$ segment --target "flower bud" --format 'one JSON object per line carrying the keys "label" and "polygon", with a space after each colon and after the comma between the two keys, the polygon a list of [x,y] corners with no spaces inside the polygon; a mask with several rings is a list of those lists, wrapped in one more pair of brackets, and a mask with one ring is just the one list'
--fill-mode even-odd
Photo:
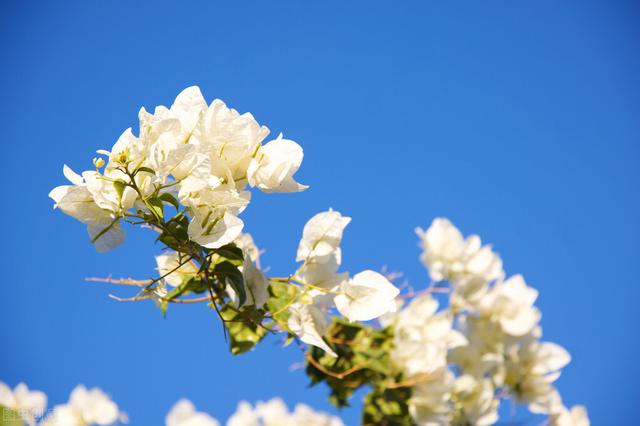
{"label": "flower bud", "polygon": [[105,165],[105,163],[104,159],[100,157],[95,157],[97,158],[93,158],[93,163],[96,168],[97,170]]}

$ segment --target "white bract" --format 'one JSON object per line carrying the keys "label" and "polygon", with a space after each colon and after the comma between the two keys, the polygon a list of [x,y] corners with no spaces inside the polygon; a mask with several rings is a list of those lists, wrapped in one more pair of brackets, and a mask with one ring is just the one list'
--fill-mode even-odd
{"label": "white bract", "polygon": [[242,401],[238,406],[236,413],[229,418],[226,426],[332,426],[345,426],[340,419],[325,413],[319,412],[304,404],[300,404],[296,405],[293,412],[289,411],[285,403],[279,398],[274,398],[266,402],[258,402],[254,408],[247,401]]}
{"label": "white bract", "polygon": [[465,239],[460,231],[445,218],[436,218],[425,232],[419,227],[416,231],[420,239],[423,252],[420,258],[423,263],[428,269],[431,279],[435,282],[446,280],[450,281],[453,286],[457,296],[464,302],[473,302],[476,295],[482,293],[488,283],[499,278],[503,275],[501,258],[492,251],[490,246],[482,246],[480,238],[476,235],[471,235]]}
{"label": "white bract", "polygon": [[342,260],[340,244],[344,230],[352,218],[342,216],[339,212],[331,210],[318,213],[307,222],[303,230],[303,235],[298,247],[296,261],[304,262],[296,273],[296,278],[304,283],[330,290],[335,288],[348,278],[348,274],[337,272]]}
{"label": "white bract", "polygon": [[505,383],[513,392],[516,398],[520,401],[529,404],[529,408],[532,412],[548,414],[552,412],[557,405],[558,395],[553,383],[560,375],[560,369],[569,363],[571,358],[568,352],[559,345],[548,342],[541,343],[534,341],[510,349],[507,353],[505,364]]}
{"label": "white bract", "polygon": [[72,392],[68,403],[55,406],[52,413],[46,417],[41,424],[41,426],[88,426],[92,425],[105,426],[115,425],[119,420],[124,418],[124,415],[119,411],[118,407],[103,391],[98,388],[88,389],[82,385],[78,385]]}
{"label": "white bract", "polygon": [[453,424],[464,425],[489,426],[495,424],[499,418],[498,413],[499,401],[496,397],[494,387],[490,380],[486,379],[479,380],[469,375],[463,375],[455,379],[453,387],[454,400],[462,408],[454,414]]}
{"label": "white bract", "polygon": [[35,425],[35,419],[43,415],[47,404],[47,397],[43,392],[39,391],[30,390],[25,383],[19,383],[13,390],[6,384],[0,381],[0,406],[7,408],[30,426]]}
{"label": "white bract", "polygon": [[454,375],[448,369],[444,368],[434,372],[412,388],[412,396],[408,402],[409,410],[414,421],[419,426],[436,426],[449,424],[451,412],[451,399],[454,381]]}
{"label": "white bract", "polygon": [[438,302],[429,295],[425,294],[417,297],[407,306],[397,314],[392,324],[394,331],[394,348],[391,353],[391,358],[394,363],[403,372],[406,377],[412,377],[431,374],[446,367],[447,363],[447,354],[449,349],[466,344],[465,338],[458,332],[453,329],[451,312],[446,311],[436,312],[438,308]]}
{"label": "white bract", "polygon": [[158,271],[159,274],[168,285],[175,287],[180,286],[185,281],[197,275],[198,271],[198,267],[186,256],[182,256],[176,252],[169,252],[155,257]]}
{"label": "white bract", "polygon": [[357,274],[351,279],[342,283],[340,287],[340,293],[334,298],[337,310],[351,321],[365,321],[377,318],[396,309],[395,298],[399,294],[399,290],[382,275],[373,271],[367,270]]}
{"label": "white bract", "polygon": [[198,412],[192,402],[185,399],[181,399],[175,404],[167,415],[165,421],[166,426],[219,426],[219,422],[208,414],[203,412]]}
{"label": "white bract", "polygon": [[587,411],[585,407],[581,405],[577,405],[569,409],[562,407],[561,411],[557,415],[552,416],[551,425],[554,426],[590,426],[590,422],[588,416]]}
{"label": "white bract", "polygon": [[328,329],[330,322],[327,314],[317,307],[312,304],[293,303],[289,308],[290,316],[288,321],[288,325],[291,332],[298,336],[304,342],[311,345],[319,347],[332,356],[337,356],[333,350],[327,344],[322,337]]}
{"label": "white bract", "polygon": [[540,312],[534,305],[538,292],[534,289],[527,286],[521,275],[516,275],[503,282],[497,284],[479,303],[479,311],[482,316],[487,317],[500,324],[503,332],[511,336],[523,336],[532,331],[540,319]]}
{"label": "white bract", "polygon": [[277,139],[267,143],[258,150],[257,155],[252,159],[247,171],[249,184],[258,188],[264,192],[297,192],[305,190],[308,186],[297,183],[293,178],[293,176],[300,166],[303,158],[303,150],[298,144],[290,140],[283,139],[281,133]]}

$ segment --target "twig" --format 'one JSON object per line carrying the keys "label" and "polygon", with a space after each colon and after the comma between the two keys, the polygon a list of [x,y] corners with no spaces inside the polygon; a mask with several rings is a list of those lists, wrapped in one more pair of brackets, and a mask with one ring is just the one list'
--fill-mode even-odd
{"label": "twig", "polygon": [[114,279],[110,277],[103,278],[99,277],[89,277],[84,280],[88,282],[99,282],[120,285],[129,285],[134,286],[143,287],[151,283],[152,280],[136,280],[132,278],[128,278]]}
{"label": "twig", "polygon": [[316,361],[310,353],[306,352],[305,356],[310,363],[317,369],[330,376],[341,380],[357,371],[361,370],[365,368],[363,365],[357,365],[340,373],[336,373],[328,370]]}

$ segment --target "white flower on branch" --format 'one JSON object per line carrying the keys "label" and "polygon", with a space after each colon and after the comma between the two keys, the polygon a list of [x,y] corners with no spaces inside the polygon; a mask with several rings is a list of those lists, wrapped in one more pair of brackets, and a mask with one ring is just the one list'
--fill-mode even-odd
{"label": "white flower on branch", "polygon": [[505,281],[497,284],[479,303],[479,312],[481,316],[486,317],[500,324],[503,332],[511,336],[522,336],[531,332],[538,323],[541,316],[539,310],[533,306],[538,295],[536,290],[527,286],[521,275],[514,275]]}
{"label": "white flower on branch", "polygon": [[[487,283],[502,277],[502,262],[498,255],[493,252],[490,246],[482,246],[480,238],[476,235],[472,235],[465,239],[462,234],[447,218],[436,218],[426,232],[419,228],[416,230],[420,238],[423,251],[420,259],[427,268],[432,280],[436,282],[447,280],[453,284],[455,290],[467,293],[467,298],[477,291],[482,291]],[[475,292],[469,292],[469,285],[473,288]]]}
{"label": "white flower on branch", "polygon": [[399,290],[382,275],[376,272],[370,270],[366,270],[357,274],[351,279],[342,283],[340,287],[340,291],[335,297],[334,301],[339,312],[351,321],[365,321],[377,318],[387,313],[395,311],[396,307],[395,298],[399,294]]}
{"label": "white flower on branch", "polygon": [[453,328],[453,317],[450,311],[446,310],[437,313],[438,302],[428,294],[424,294],[415,298],[403,309],[396,316],[392,324],[394,332],[394,347],[391,353],[391,358],[395,365],[399,367],[407,378],[427,374],[431,374],[446,367],[448,351],[453,348],[463,346],[467,343],[465,337]]}
{"label": "white flower on branch", "polygon": [[551,426],[590,426],[590,422],[588,416],[587,411],[585,407],[581,405],[576,405],[569,409],[563,406],[558,414],[552,416],[551,421]]}
{"label": "white flower on branch", "polygon": [[[74,184],[55,188],[50,194],[59,209],[86,224],[98,251],[106,251],[122,243],[124,235],[120,227],[120,218],[137,217],[142,211],[162,219],[162,204],[158,205],[157,197],[166,194],[177,195],[191,221],[189,237],[203,247],[215,249],[231,242],[240,234],[244,223],[237,217],[250,201],[250,193],[245,190],[251,177],[251,184],[267,192],[290,192],[307,188],[294,182],[293,175],[302,163],[303,151],[295,142],[279,138],[262,147],[262,142],[269,132],[267,128],[258,124],[250,113],[240,114],[217,99],[208,107],[198,88],[193,86],[180,93],[170,108],[158,106],[152,115],[143,108],[139,112],[140,136],[135,136],[128,128],[109,151],[99,150],[110,159],[103,172],[96,170],[77,175],[65,166],[65,174]],[[94,163],[98,169],[104,165],[104,160],[96,159]],[[149,201],[153,196],[155,205],[151,206]]]}
{"label": "white flower on branch", "polygon": [[219,422],[208,414],[203,412],[198,412],[192,402],[186,399],[181,399],[170,410],[165,419],[166,426],[219,426]]}
{"label": "white flower on branch", "polygon": [[281,133],[278,138],[265,144],[255,155],[250,164],[247,171],[249,184],[258,188],[262,191],[267,193],[276,192],[301,192],[309,187],[298,183],[292,177],[300,167],[303,157],[303,151],[301,147],[293,141],[283,138]]}
{"label": "white flower on branch", "polygon": [[429,375],[412,388],[412,395],[408,402],[409,410],[412,418],[417,426],[436,426],[449,424],[451,412],[451,398],[454,381],[454,374],[446,368],[442,368]]}
{"label": "white flower on branch", "polygon": [[155,257],[158,271],[159,274],[168,285],[175,287],[180,286],[185,281],[197,275],[198,271],[198,267],[193,262],[189,261],[187,257],[176,252],[168,252]]}
{"label": "white flower on branch", "polygon": [[488,426],[495,424],[498,420],[498,413],[499,401],[495,395],[495,390],[493,385],[489,379],[483,379],[479,380],[469,375],[463,375],[455,379],[453,387],[454,398],[456,402],[460,407],[455,414],[453,424],[465,425]]}
{"label": "white flower on branch", "polygon": [[303,425],[308,426],[344,426],[341,420],[334,416],[314,410],[310,407],[304,404],[300,404],[296,405],[293,412],[289,411],[285,403],[279,398],[274,398],[266,402],[258,402],[254,408],[247,401],[242,401],[238,406],[237,411],[227,420],[227,426],[299,426]]}
{"label": "white flower on branch", "polygon": [[13,390],[6,384],[0,381],[0,406],[4,407],[11,410],[21,418],[27,425],[31,426],[35,425],[35,419],[43,415],[47,404],[47,397],[43,392],[39,391],[30,390],[25,383],[19,383]]}
{"label": "white flower on branch", "polygon": [[302,238],[299,244],[296,260],[304,262],[294,276],[303,283],[329,290],[335,289],[348,278],[348,273],[337,273],[342,260],[340,245],[344,230],[352,218],[342,216],[339,212],[331,210],[319,213],[312,217],[305,225]]}
{"label": "white flower on branch", "polygon": [[78,385],[71,393],[69,403],[55,406],[52,413],[46,417],[41,424],[41,426],[88,426],[92,425],[105,426],[115,425],[120,419],[126,419],[125,415],[119,411],[118,407],[103,391],[98,388],[93,388],[89,390],[82,385]]}
{"label": "white flower on branch", "polygon": [[298,336],[303,342],[320,348],[332,356],[336,357],[337,355],[328,345],[322,337],[326,332],[330,324],[330,320],[325,312],[312,304],[294,303],[289,308],[290,316],[288,322],[288,326],[291,332]]}
{"label": "white flower on branch", "polygon": [[548,342],[541,343],[534,341],[523,345],[510,348],[507,353],[504,366],[505,370],[505,384],[519,401],[529,404],[530,412],[550,414],[558,404],[559,397],[553,383],[560,375],[560,369],[569,363],[571,358],[568,352],[559,345]]}

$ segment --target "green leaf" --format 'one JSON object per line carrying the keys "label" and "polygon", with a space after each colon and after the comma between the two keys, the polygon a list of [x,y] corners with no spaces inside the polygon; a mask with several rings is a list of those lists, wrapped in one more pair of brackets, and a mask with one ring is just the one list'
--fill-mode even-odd
{"label": "green leaf", "polygon": [[0,405],[0,426],[23,426],[23,423],[19,415],[14,411]]}
{"label": "green leaf", "polygon": [[171,300],[182,296],[190,293],[194,293],[201,294],[207,291],[206,285],[199,276],[193,276],[195,277],[190,277],[184,280],[181,284],[170,291],[165,298]]}
{"label": "green leaf", "polygon": [[162,242],[170,248],[176,251],[183,251],[185,246],[189,243],[188,230],[189,221],[187,217],[181,214],[175,216],[165,224],[167,231],[165,231],[158,237],[158,241]]}
{"label": "green leaf", "polygon": [[296,287],[287,283],[271,283],[269,286],[269,297],[267,300],[267,304],[268,310],[273,314],[273,318],[284,330],[288,329],[288,324],[287,324],[290,314],[286,308],[296,297],[298,291]]}
{"label": "green leaf", "polygon": [[119,179],[113,182],[114,189],[115,188],[118,195],[118,197],[121,201],[123,194],[125,187],[126,189],[127,184],[124,180]]}
{"label": "green leaf", "polygon": [[152,210],[152,212],[159,220],[163,220],[163,206],[162,201],[158,198],[156,197],[152,197],[147,200],[148,204]]}
{"label": "green leaf", "polygon": [[[330,389],[329,401],[338,408],[349,405],[349,400],[356,390],[365,386],[382,387],[387,383],[395,380],[393,368],[389,356],[390,351],[393,344],[393,336],[390,328],[378,329],[357,323],[350,323],[343,319],[334,319],[325,336],[339,357],[333,358],[318,348],[311,348],[310,355],[315,362],[308,362],[306,372],[310,379],[312,385],[322,382],[326,383]],[[321,368],[315,367],[318,363]]]}
{"label": "green leaf", "polygon": [[136,169],[136,172],[144,172],[152,174],[156,175],[155,174],[156,172],[152,169],[148,167],[144,166],[143,166]]}
{"label": "green leaf", "polygon": [[164,202],[174,206],[177,211],[179,208],[179,203],[177,199],[171,194],[167,192],[160,194],[158,198]]}
{"label": "green leaf", "polygon": [[243,308],[238,310],[227,303],[220,311],[226,325],[230,338],[230,351],[235,355],[244,353],[251,349],[265,336],[266,332],[265,328],[261,327],[260,324],[264,315],[264,312],[257,310],[252,306]]}
{"label": "green leaf", "polygon": [[367,425],[376,425],[397,426],[412,425],[411,417],[408,409],[407,402],[411,395],[410,388],[398,388],[396,389],[385,389],[383,390],[377,389],[368,394],[365,398],[365,403],[363,413],[362,424]]}
{"label": "green leaf", "polygon": [[233,243],[231,243],[214,250],[217,255],[221,257],[234,263],[234,261],[244,261],[244,254],[242,250]]}
{"label": "green leaf", "polygon": [[230,286],[235,292],[238,297],[239,305],[242,306],[246,301],[247,297],[243,274],[239,271],[238,266],[228,261],[224,261],[214,265],[214,272],[221,275],[224,278],[219,280]]}

